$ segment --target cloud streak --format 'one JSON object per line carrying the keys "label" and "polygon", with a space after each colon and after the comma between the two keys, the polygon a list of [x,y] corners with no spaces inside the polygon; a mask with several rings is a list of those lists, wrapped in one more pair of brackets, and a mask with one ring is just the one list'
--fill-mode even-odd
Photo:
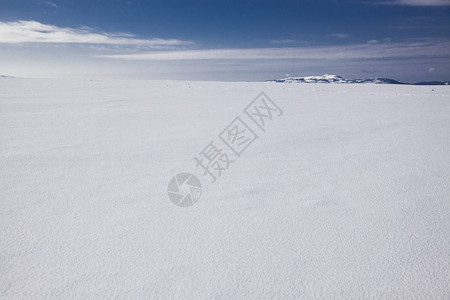
{"label": "cloud streak", "polygon": [[158,51],[134,54],[112,55],[103,55],[99,57],[116,59],[131,60],[208,60],[219,59],[223,60],[232,59],[329,59],[369,59],[392,58],[429,57],[449,57],[450,40],[446,39],[429,39],[427,40],[415,40],[393,43],[388,42],[384,43],[369,43],[344,46],[310,47],[263,48],[243,49],[211,49],[197,50],[175,51]]}
{"label": "cloud streak", "polygon": [[43,3],[54,8],[55,8],[59,7],[54,3],[50,1],[43,1]]}
{"label": "cloud streak", "polygon": [[350,35],[342,33],[333,33],[328,36],[335,37],[345,39],[350,37]]}
{"label": "cloud streak", "polygon": [[271,40],[270,42],[274,44],[291,44],[296,42],[295,40],[289,39],[283,39],[279,40]]}
{"label": "cloud streak", "polygon": [[121,33],[117,34],[100,32],[97,32],[90,28],[86,27],[77,29],[44,24],[36,21],[18,21],[16,22],[0,22],[0,44],[44,43],[98,44],[113,45],[128,45],[143,46],[151,48],[160,48],[189,45],[193,45],[193,42],[174,39],[162,39],[158,38],[148,39],[139,39],[134,37],[134,35]]}
{"label": "cloud streak", "polygon": [[390,0],[386,1],[373,1],[369,2],[372,4],[391,5],[416,6],[450,6],[450,0]]}

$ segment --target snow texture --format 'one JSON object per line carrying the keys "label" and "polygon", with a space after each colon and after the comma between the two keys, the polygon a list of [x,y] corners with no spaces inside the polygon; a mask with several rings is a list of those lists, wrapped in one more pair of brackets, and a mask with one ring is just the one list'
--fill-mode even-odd
{"label": "snow texture", "polygon": [[[259,83],[29,79],[0,78],[0,213],[0,297],[6,299],[414,299],[450,299],[450,88],[446,86],[360,85],[288,85],[271,82]],[[229,124],[262,90],[284,110],[283,115],[269,124],[265,132],[257,132],[259,137],[214,184],[196,167],[193,158]],[[194,173],[202,181],[203,193],[198,203],[188,208],[177,207],[168,199],[167,186],[171,177],[180,172]]]}

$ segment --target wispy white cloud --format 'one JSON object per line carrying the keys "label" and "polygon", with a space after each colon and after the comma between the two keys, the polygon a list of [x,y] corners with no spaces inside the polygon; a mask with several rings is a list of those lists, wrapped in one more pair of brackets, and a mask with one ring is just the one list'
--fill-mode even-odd
{"label": "wispy white cloud", "polygon": [[414,6],[450,6],[450,0],[388,0],[380,1],[376,0],[378,1],[370,1],[369,3],[373,4],[390,5],[395,5]]}
{"label": "wispy white cloud", "polygon": [[380,41],[344,46],[308,47],[265,48],[251,49],[211,49],[197,50],[175,51],[167,51],[163,52],[159,51],[133,54],[113,55],[104,55],[100,57],[117,59],[132,60],[201,60],[224,59],[329,59],[367,59],[390,58],[402,58],[426,56],[427,57],[449,57],[450,39],[423,39],[421,40],[410,40],[396,43],[392,42]]}
{"label": "wispy white cloud", "polygon": [[0,22],[0,44],[45,43],[66,43],[89,44],[124,45],[128,45],[143,46],[151,48],[161,48],[194,44],[193,42],[174,39],[163,39],[159,38],[145,39],[139,39],[134,37],[134,35],[125,33],[112,33],[98,32],[89,27],[75,28],[60,27],[52,25],[49,25],[34,21],[19,21],[15,22]]}
{"label": "wispy white cloud", "polygon": [[279,40],[271,40],[270,42],[274,44],[291,44],[296,42],[295,40],[289,39],[283,39]]}
{"label": "wispy white cloud", "polygon": [[390,38],[384,38],[380,40],[370,40],[366,42],[369,44],[374,44],[385,43],[389,43],[393,40]]}
{"label": "wispy white cloud", "polygon": [[56,8],[58,7],[54,2],[48,1],[43,1],[43,3],[49,6]]}
{"label": "wispy white cloud", "polygon": [[335,37],[345,39],[345,38],[349,38],[350,36],[349,34],[339,33],[333,33],[328,36]]}

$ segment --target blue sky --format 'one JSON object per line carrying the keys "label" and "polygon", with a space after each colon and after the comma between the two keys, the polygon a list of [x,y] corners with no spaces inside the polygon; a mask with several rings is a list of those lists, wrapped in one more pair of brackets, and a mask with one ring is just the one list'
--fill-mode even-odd
{"label": "blue sky", "polygon": [[330,73],[355,78],[389,77],[406,81],[437,80],[450,80],[450,0],[318,1],[264,0],[218,1],[197,1],[75,0],[0,0],[0,74],[20,76],[45,77],[117,77],[163,79],[214,80],[263,80],[283,77],[289,74],[294,76]]}

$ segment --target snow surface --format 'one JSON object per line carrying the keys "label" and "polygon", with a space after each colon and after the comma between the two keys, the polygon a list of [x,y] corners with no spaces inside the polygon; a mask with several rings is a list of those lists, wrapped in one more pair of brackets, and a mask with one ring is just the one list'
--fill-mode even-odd
{"label": "snow surface", "polygon": [[[450,88],[446,86],[352,85],[287,85],[270,82],[260,83],[185,82],[169,81],[108,81],[1,78],[0,83],[0,194],[1,198],[0,237],[0,297],[7,299],[112,299],[318,299],[450,299]],[[285,111],[267,129],[214,184],[195,167],[194,157],[228,125],[263,90]],[[168,200],[167,185],[171,177],[181,171],[197,174],[203,185],[203,194],[198,203],[188,208],[179,208]]]}

